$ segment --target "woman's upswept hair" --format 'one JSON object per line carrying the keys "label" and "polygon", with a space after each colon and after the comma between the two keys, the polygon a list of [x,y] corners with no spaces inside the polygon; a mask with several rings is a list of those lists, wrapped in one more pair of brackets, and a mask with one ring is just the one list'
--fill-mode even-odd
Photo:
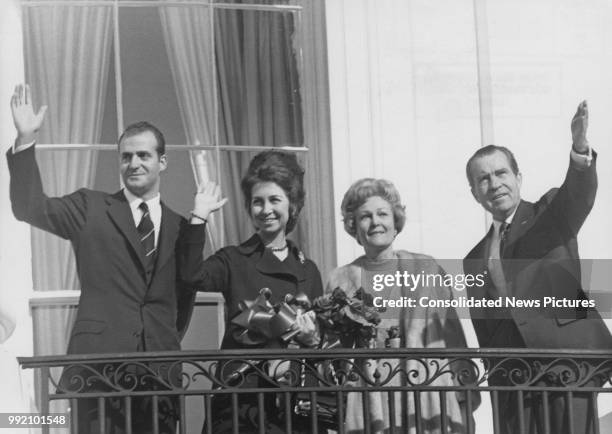
{"label": "woman's upswept hair", "polygon": [[262,152],[256,155],[251,161],[246,173],[242,179],[241,186],[245,202],[246,209],[250,214],[250,206],[252,198],[252,190],[255,185],[262,182],[273,182],[282,188],[287,196],[289,201],[290,210],[289,217],[286,228],[286,234],[290,233],[295,227],[300,212],[303,207],[305,198],[305,193],[303,185],[304,170],[298,162],[295,154],[276,150]]}
{"label": "woman's upswept hair", "polygon": [[345,194],[341,206],[341,211],[343,216],[344,228],[349,235],[356,237],[356,228],[355,213],[359,207],[363,205],[370,197],[378,196],[387,201],[391,206],[394,218],[394,226],[398,233],[401,232],[405,224],[406,218],[405,207],[401,202],[400,196],[396,188],[391,182],[384,179],[362,178],[351,185]]}

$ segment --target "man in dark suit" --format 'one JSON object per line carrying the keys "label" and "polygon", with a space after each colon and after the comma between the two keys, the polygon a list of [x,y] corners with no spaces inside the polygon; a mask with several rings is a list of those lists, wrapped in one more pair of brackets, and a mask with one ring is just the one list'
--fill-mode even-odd
{"label": "man in dark suit", "polygon": [[[550,190],[534,204],[520,199],[522,177],[513,154],[506,148],[492,145],[479,149],[467,163],[466,172],[474,199],[493,215],[493,223],[487,234],[464,259],[464,272],[471,274],[484,273],[488,278],[484,287],[470,287],[469,297],[490,299],[512,297],[524,300],[540,300],[540,307],[528,308],[516,308],[505,305],[499,309],[471,309],[472,320],[481,348],[533,348],[608,349],[612,347],[612,336],[597,313],[583,309],[555,309],[543,306],[544,297],[572,300],[588,300],[581,286],[581,272],[576,237],[594,203],[597,188],[596,153],[592,151],[587,141],[588,109],[585,101],[579,105],[571,124],[573,142],[567,174],[561,187]],[[574,433],[590,433],[594,430],[593,403],[588,393],[575,393],[572,403]],[[497,408],[502,433],[519,433],[519,413],[516,393],[500,392]],[[540,394],[526,394],[522,404],[526,433],[543,433],[545,420]],[[550,433],[569,433],[565,395],[558,393],[549,396]],[[494,374],[488,379],[491,385],[512,385],[512,378]],[[555,379],[548,378],[541,384],[558,385]],[[522,378],[514,378],[518,383]]]}
{"label": "man in dark suit", "polygon": [[[218,201],[215,185],[197,189],[190,223],[164,205],[159,196],[160,176],[167,166],[163,134],[151,124],[143,122],[128,126],[119,139],[120,171],[125,188],[114,194],[82,189],[62,197],[50,198],[44,194],[34,152],[36,135],[43,122],[46,107],[35,113],[32,106],[29,86],[16,86],[11,102],[14,122],[18,133],[14,146],[6,153],[11,177],[10,196],[15,217],[70,241],[74,249],[81,288],[79,307],[68,347],[68,354],[110,353],[145,351],[180,350],[180,340],[177,328],[177,304],[191,277],[180,272],[188,258],[201,257],[204,238],[204,224],[209,214],[222,206],[226,200]],[[96,406],[79,405],[79,433],[97,432]],[[133,419],[136,432],[148,432],[152,419],[135,408]],[[123,430],[123,414],[111,419],[111,429]],[[161,432],[173,432],[175,420],[160,421]],[[113,404],[108,411],[121,413],[122,409]]]}

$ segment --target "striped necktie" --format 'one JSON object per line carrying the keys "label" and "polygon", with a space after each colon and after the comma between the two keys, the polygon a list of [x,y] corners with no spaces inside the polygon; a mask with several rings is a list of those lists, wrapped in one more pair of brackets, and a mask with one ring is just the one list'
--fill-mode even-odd
{"label": "striped necktie", "polygon": [[490,276],[495,288],[491,288],[489,292],[491,296],[495,298],[507,295],[506,281],[501,261],[501,252],[503,247],[503,243],[509,226],[506,222],[502,222],[498,230],[494,230],[492,236],[489,250],[489,254],[487,266],[489,271]]}
{"label": "striped necktie", "polygon": [[143,214],[137,229],[143,249],[147,258],[147,268],[151,267],[154,264],[156,247],[155,246],[155,231],[153,223],[151,219],[149,209],[146,203],[142,202],[139,207]]}

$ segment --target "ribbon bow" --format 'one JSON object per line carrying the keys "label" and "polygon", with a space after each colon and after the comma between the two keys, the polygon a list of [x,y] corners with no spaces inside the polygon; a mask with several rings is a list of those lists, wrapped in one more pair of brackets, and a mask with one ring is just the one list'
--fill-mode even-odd
{"label": "ribbon bow", "polygon": [[262,288],[257,298],[253,300],[244,300],[239,303],[240,313],[232,319],[231,323],[236,325],[240,328],[234,333],[234,338],[237,342],[247,345],[260,345],[274,339],[279,339],[286,344],[299,333],[296,323],[297,312],[302,313],[311,307],[311,303],[307,296],[301,292],[297,295],[287,294],[284,301],[275,305],[269,302],[273,292],[268,288]]}

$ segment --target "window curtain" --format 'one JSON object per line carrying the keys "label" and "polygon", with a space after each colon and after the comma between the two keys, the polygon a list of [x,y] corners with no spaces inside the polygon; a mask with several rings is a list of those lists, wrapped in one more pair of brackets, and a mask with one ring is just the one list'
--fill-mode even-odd
{"label": "window curtain", "polygon": [[[331,177],[329,122],[328,115],[304,114],[302,103],[302,87],[307,86],[312,90],[306,95],[315,112],[317,103],[315,95],[321,93],[320,79],[325,80],[325,71],[308,69],[307,77],[299,77],[299,57],[302,49],[313,58],[324,58],[320,50],[325,44],[314,45],[320,38],[304,36],[306,31],[296,25],[296,17],[292,12],[214,9],[205,7],[180,8],[171,6],[159,8],[162,26],[186,135],[190,143],[242,146],[310,146],[309,153],[298,156],[306,170],[307,204],[292,238],[315,260],[324,262],[323,269],[331,269],[335,260],[335,249],[327,244],[334,239],[334,226],[331,220],[333,203],[329,188],[319,181],[321,177]],[[208,177],[221,183],[223,195],[231,200],[216,216],[213,228],[215,248],[242,242],[252,234],[253,228],[245,211],[240,181],[255,152],[221,152],[207,153],[206,166]],[[315,8],[308,5],[304,8],[307,24],[323,27],[322,6]],[[309,224],[318,217],[329,217],[328,225]],[[258,1],[257,3],[276,4],[289,2]],[[308,124],[310,130],[304,131],[303,120]]]}
{"label": "window curtain", "polygon": [[[227,10],[221,9],[214,12],[214,28],[219,106],[218,119],[218,143],[222,145],[245,146],[303,146],[302,116],[299,82],[296,55],[293,44],[295,25],[293,14],[276,12]],[[245,212],[240,182],[254,153],[234,152],[224,152],[219,155],[222,169],[220,176],[225,194],[233,200],[226,205],[224,225],[228,244],[236,244],[248,238],[254,230]],[[299,236],[300,230],[291,235],[299,245],[304,247],[304,240]]]}
{"label": "window curtain", "polygon": [[[274,12],[223,10],[213,11],[206,7],[179,8],[171,7],[160,7],[160,17],[185,131],[189,142],[193,144],[215,144],[239,146],[282,146],[302,144],[301,116],[296,66],[292,43],[293,21],[290,14]],[[217,231],[211,226],[211,232],[219,234],[213,242],[219,248],[226,244],[237,244],[249,237],[254,231],[244,210],[240,182],[253,153],[224,151],[215,153],[207,152],[205,159],[208,178],[221,182],[223,195],[231,200],[223,209],[221,229]],[[213,33],[211,12],[215,21]],[[217,163],[222,169],[217,173]],[[217,106],[220,114],[215,116]],[[216,71],[214,62],[216,54]]]}
{"label": "window curtain", "polygon": [[[99,141],[110,54],[112,9],[108,7],[73,7],[52,6],[24,8],[24,34],[26,79],[31,85],[36,105],[48,104],[49,108],[45,121],[39,135],[39,143],[63,144],[72,143],[92,144]],[[33,274],[35,290],[79,289],[75,263],[69,242],[33,229]],[[78,188],[93,186],[97,156],[96,151],[39,151],[38,157],[43,183],[47,194],[52,196],[70,193]]]}
{"label": "window curtain", "polygon": [[[167,7],[159,9],[186,135],[191,143],[249,146],[274,146],[302,144],[293,138],[296,134],[301,137],[300,112],[291,109],[291,105],[298,107],[288,85],[292,80],[296,89],[295,65],[291,45],[281,47],[292,24],[286,22],[285,14],[269,12],[222,10],[214,13],[214,42],[210,8],[178,8]],[[221,152],[208,156],[206,163],[210,178],[220,181],[225,196],[231,200],[224,208],[217,246],[236,244],[247,238],[253,230],[244,212],[240,180],[253,154],[248,153]],[[287,75],[287,67],[290,71],[293,76]],[[215,108],[220,113],[215,117]],[[216,54],[216,65],[212,62]],[[217,164],[221,169],[217,175]],[[273,57],[272,52],[281,55]]]}
{"label": "window curtain", "polygon": [[[167,6],[159,8],[160,17],[165,44],[180,110],[181,118],[188,144],[209,145],[214,144],[215,124],[215,108],[213,46],[213,37],[211,27],[211,10],[207,7],[195,6],[187,8]],[[208,255],[224,245],[223,234],[217,229],[224,216],[224,209],[209,218],[209,238],[205,246],[205,254]],[[215,152],[204,151],[204,179],[197,179],[196,167],[199,163],[195,157],[196,152],[191,152],[191,162],[197,182],[218,181]]]}
{"label": "window curtain", "polygon": [[[112,12],[110,7],[39,6],[23,8],[26,79],[31,86],[36,108],[44,103],[49,106],[44,124],[39,133],[39,143],[52,144],[82,143],[87,144],[99,142],[110,57]],[[33,284],[36,291],[48,291],[70,289],[80,289],[73,252],[69,243],[55,236],[33,228],[32,237]],[[50,196],[64,195],[82,187],[91,187],[94,179],[97,156],[95,151],[37,151],[37,157],[46,194]],[[35,336],[34,355],[65,354],[69,332],[77,309],[53,306],[46,309],[38,309],[33,319]]]}

